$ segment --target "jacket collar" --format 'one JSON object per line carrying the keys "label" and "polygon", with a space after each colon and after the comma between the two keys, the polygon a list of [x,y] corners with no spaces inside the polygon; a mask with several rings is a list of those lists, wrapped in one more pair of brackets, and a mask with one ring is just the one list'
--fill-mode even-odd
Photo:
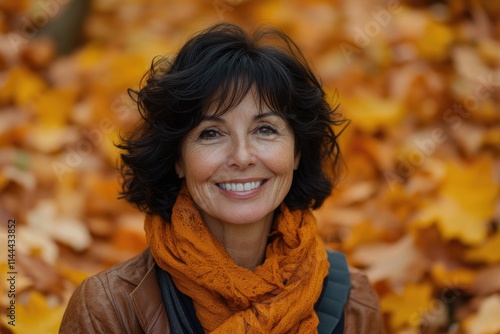
{"label": "jacket collar", "polygon": [[157,279],[156,270],[156,265],[148,248],[143,254],[145,266],[143,267],[146,272],[136,272],[127,277],[121,277],[137,287],[130,293],[130,298],[140,325],[145,333],[150,334],[156,333],[169,334],[171,333],[167,315],[166,313]]}

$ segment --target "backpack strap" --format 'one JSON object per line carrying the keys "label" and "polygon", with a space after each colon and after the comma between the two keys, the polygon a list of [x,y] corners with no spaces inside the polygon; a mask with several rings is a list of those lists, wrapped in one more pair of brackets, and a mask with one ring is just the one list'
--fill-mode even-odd
{"label": "backpack strap", "polygon": [[330,265],[325,287],[318,305],[316,309],[316,312],[319,319],[318,329],[318,333],[323,334],[329,334],[333,333],[338,324],[343,325],[343,315],[344,307],[347,302],[351,285],[350,282],[350,276],[346,258],[342,253],[329,250],[327,250],[328,258]]}

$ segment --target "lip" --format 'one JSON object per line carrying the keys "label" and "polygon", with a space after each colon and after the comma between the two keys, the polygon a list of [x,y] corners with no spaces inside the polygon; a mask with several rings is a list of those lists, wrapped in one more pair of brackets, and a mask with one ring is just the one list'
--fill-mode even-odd
{"label": "lip", "polygon": [[[249,178],[245,179],[230,180],[216,183],[216,187],[226,196],[231,198],[240,199],[246,199],[251,198],[258,195],[262,190],[266,183],[267,183],[268,179],[256,178]],[[220,183],[232,183],[239,184],[244,183],[242,184],[250,182],[263,182],[257,188],[245,191],[235,191],[224,189],[219,186]]]}

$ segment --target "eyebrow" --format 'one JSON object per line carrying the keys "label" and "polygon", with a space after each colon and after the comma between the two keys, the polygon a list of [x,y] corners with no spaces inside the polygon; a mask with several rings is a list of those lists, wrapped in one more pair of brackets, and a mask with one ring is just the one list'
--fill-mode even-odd
{"label": "eyebrow", "polygon": [[[256,120],[264,118],[270,116],[276,116],[282,118],[282,116],[278,113],[273,111],[269,111],[269,112],[260,113],[254,116],[253,119]],[[206,115],[204,116],[203,116],[201,121],[212,121],[220,123],[225,123],[225,120],[217,116],[210,115]]]}
{"label": "eyebrow", "polygon": [[260,113],[258,115],[254,116],[254,119],[259,119],[264,118],[270,116],[276,116],[282,118],[282,114],[281,116],[279,113],[272,111],[268,111],[270,112]]}

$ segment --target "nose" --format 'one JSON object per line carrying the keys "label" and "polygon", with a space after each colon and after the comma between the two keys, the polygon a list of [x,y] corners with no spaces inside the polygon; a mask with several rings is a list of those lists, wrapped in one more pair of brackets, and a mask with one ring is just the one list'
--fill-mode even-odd
{"label": "nose", "polygon": [[254,149],[251,144],[248,138],[238,138],[233,141],[231,147],[231,151],[228,160],[228,164],[232,167],[236,167],[242,169],[246,168],[254,164],[256,159]]}

